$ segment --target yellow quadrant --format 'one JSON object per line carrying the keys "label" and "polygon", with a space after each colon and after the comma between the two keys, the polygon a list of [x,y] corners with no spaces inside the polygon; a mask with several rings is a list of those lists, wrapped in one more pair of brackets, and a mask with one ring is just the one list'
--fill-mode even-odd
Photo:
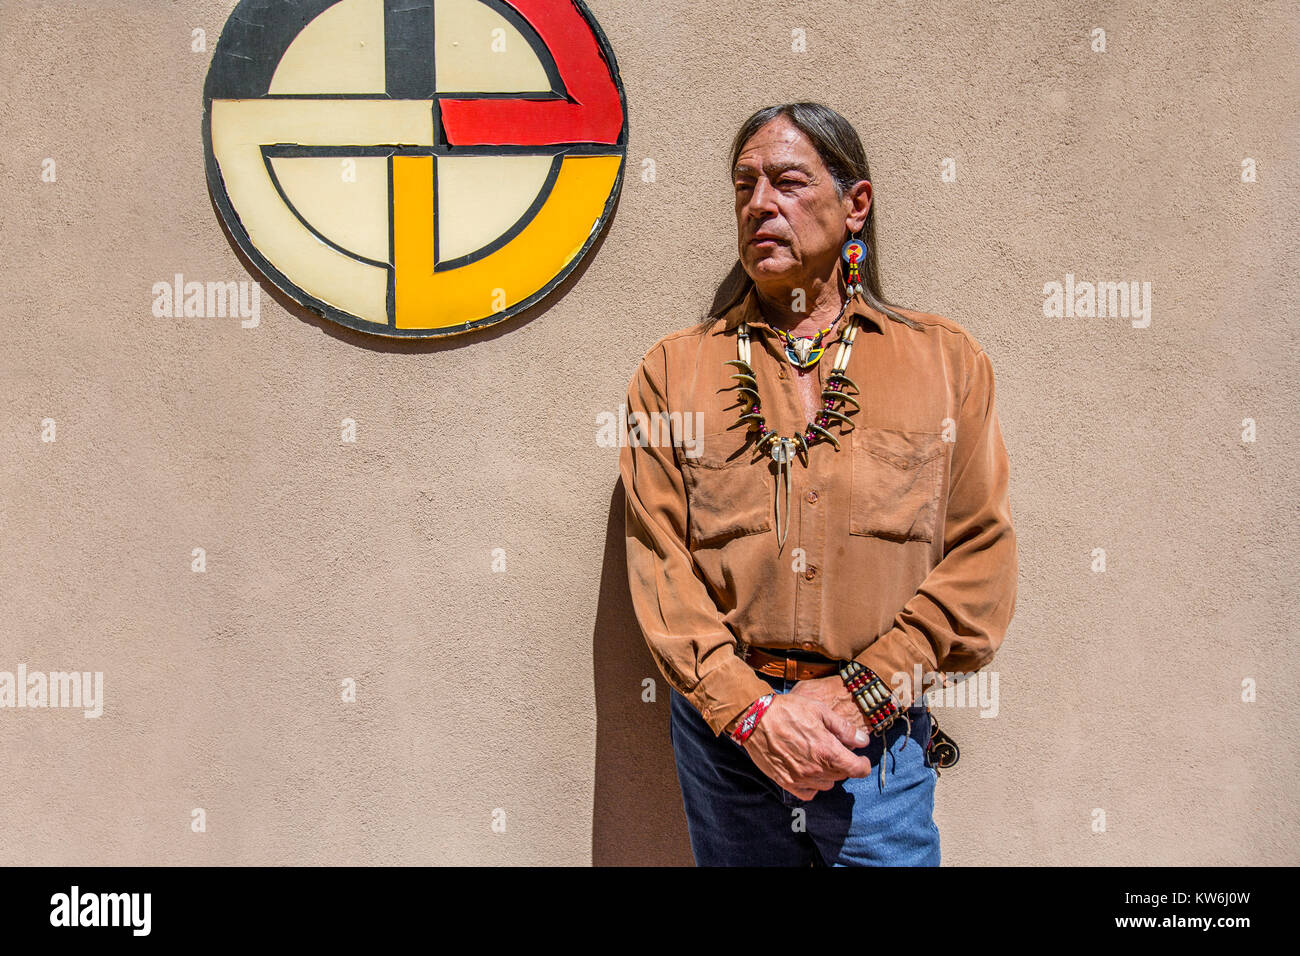
{"label": "yellow quadrant", "polygon": [[[446,272],[434,272],[433,235],[433,157],[398,156],[393,159],[394,247],[397,328],[448,328],[480,320],[525,300],[555,278],[581,250],[595,228],[612,191],[622,161],[616,156],[565,157],[548,200],[522,232],[499,250],[472,264]],[[498,288],[504,292],[501,303],[495,302]]]}

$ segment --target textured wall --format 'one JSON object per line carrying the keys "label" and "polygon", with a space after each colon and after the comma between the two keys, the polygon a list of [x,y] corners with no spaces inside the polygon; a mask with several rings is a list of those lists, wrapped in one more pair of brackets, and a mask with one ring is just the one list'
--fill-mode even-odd
{"label": "textured wall", "polygon": [[[735,256],[725,155],[732,130],[759,105],[820,98],[856,123],[873,164],[886,295],[964,324],[993,357],[1022,559],[1017,614],[998,661],[999,716],[936,709],[964,756],[937,788],[945,864],[1296,864],[1296,504],[1297,18],[1292,3],[695,2],[591,0],[617,55],[629,102],[631,145],[622,198],[607,234],[559,296],[496,328],[431,344],[372,339],[309,316],[264,288],[261,324],[152,316],[153,282],[249,278],[213,211],[205,183],[200,125],[207,59],[234,0],[0,2],[0,304],[8,336],[0,356],[0,669],[102,671],[104,713],[0,708],[0,864],[311,863],[655,864],[691,862],[667,736],[667,686],[644,704],[640,680],[657,674],[640,640],[626,594],[617,449],[596,442],[596,416],[617,410],[636,361],[659,336],[697,320]],[[1075,279],[1150,283],[1151,319],[1045,317],[1043,285]],[[208,54],[189,51],[193,28],[207,30]],[[341,419],[357,420],[358,442],[340,443]],[[357,681],[356,703],[339,700],[344,678]],[[206,572],[191,571],[192,549],[206,549]]]}

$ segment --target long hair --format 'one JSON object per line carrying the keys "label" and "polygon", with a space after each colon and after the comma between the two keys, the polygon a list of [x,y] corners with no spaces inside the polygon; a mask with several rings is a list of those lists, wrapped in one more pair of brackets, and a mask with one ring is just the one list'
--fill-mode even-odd
{"label": "long hair", "polygon": [[[849,121],[833,109],[816,102],[798,102],[768,107],[757,111],[743,123],[733,139],[729,172],[734,169],[744,145],[763,127],[779,117],[785,117],[808,138],[830,173],[838,196],[842,198],[853,185],[862,180],[870,180],[869,164],[859,136]],[[868,305],[892,319],[915,329],[925,329],[923,325],[895,311],[899,307],[888,302],[883,296],[877,251],[875,219],[878,202],[875,194],[861,233],[868,252],[860,265],[864,300]],[[719,317],[744,299],[754,284],[738,259],[716,294],[709,317]]]}

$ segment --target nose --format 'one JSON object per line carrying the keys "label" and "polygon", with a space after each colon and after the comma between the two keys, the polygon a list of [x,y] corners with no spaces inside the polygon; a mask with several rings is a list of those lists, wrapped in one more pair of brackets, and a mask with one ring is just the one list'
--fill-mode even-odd
{"label": "nose", "polygon": [[761,221],[776,212],[776,189],[764,178],[759,178],[752,189],[750,197],[744,208],[746,214]]}

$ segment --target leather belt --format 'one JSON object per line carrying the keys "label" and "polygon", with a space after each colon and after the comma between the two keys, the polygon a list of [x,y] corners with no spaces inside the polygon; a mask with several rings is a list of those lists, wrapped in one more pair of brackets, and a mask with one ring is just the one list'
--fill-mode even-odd
{"label": "leather belt", "polygon": [[795,658],[785,649],[777,648],[765,649],[738,642],[736,654],[756,671],[771,676],[795,681],[821,678],[837,673],[843,664],[819,654],[793,649],[788,650],[807,655],[811,660]]}

